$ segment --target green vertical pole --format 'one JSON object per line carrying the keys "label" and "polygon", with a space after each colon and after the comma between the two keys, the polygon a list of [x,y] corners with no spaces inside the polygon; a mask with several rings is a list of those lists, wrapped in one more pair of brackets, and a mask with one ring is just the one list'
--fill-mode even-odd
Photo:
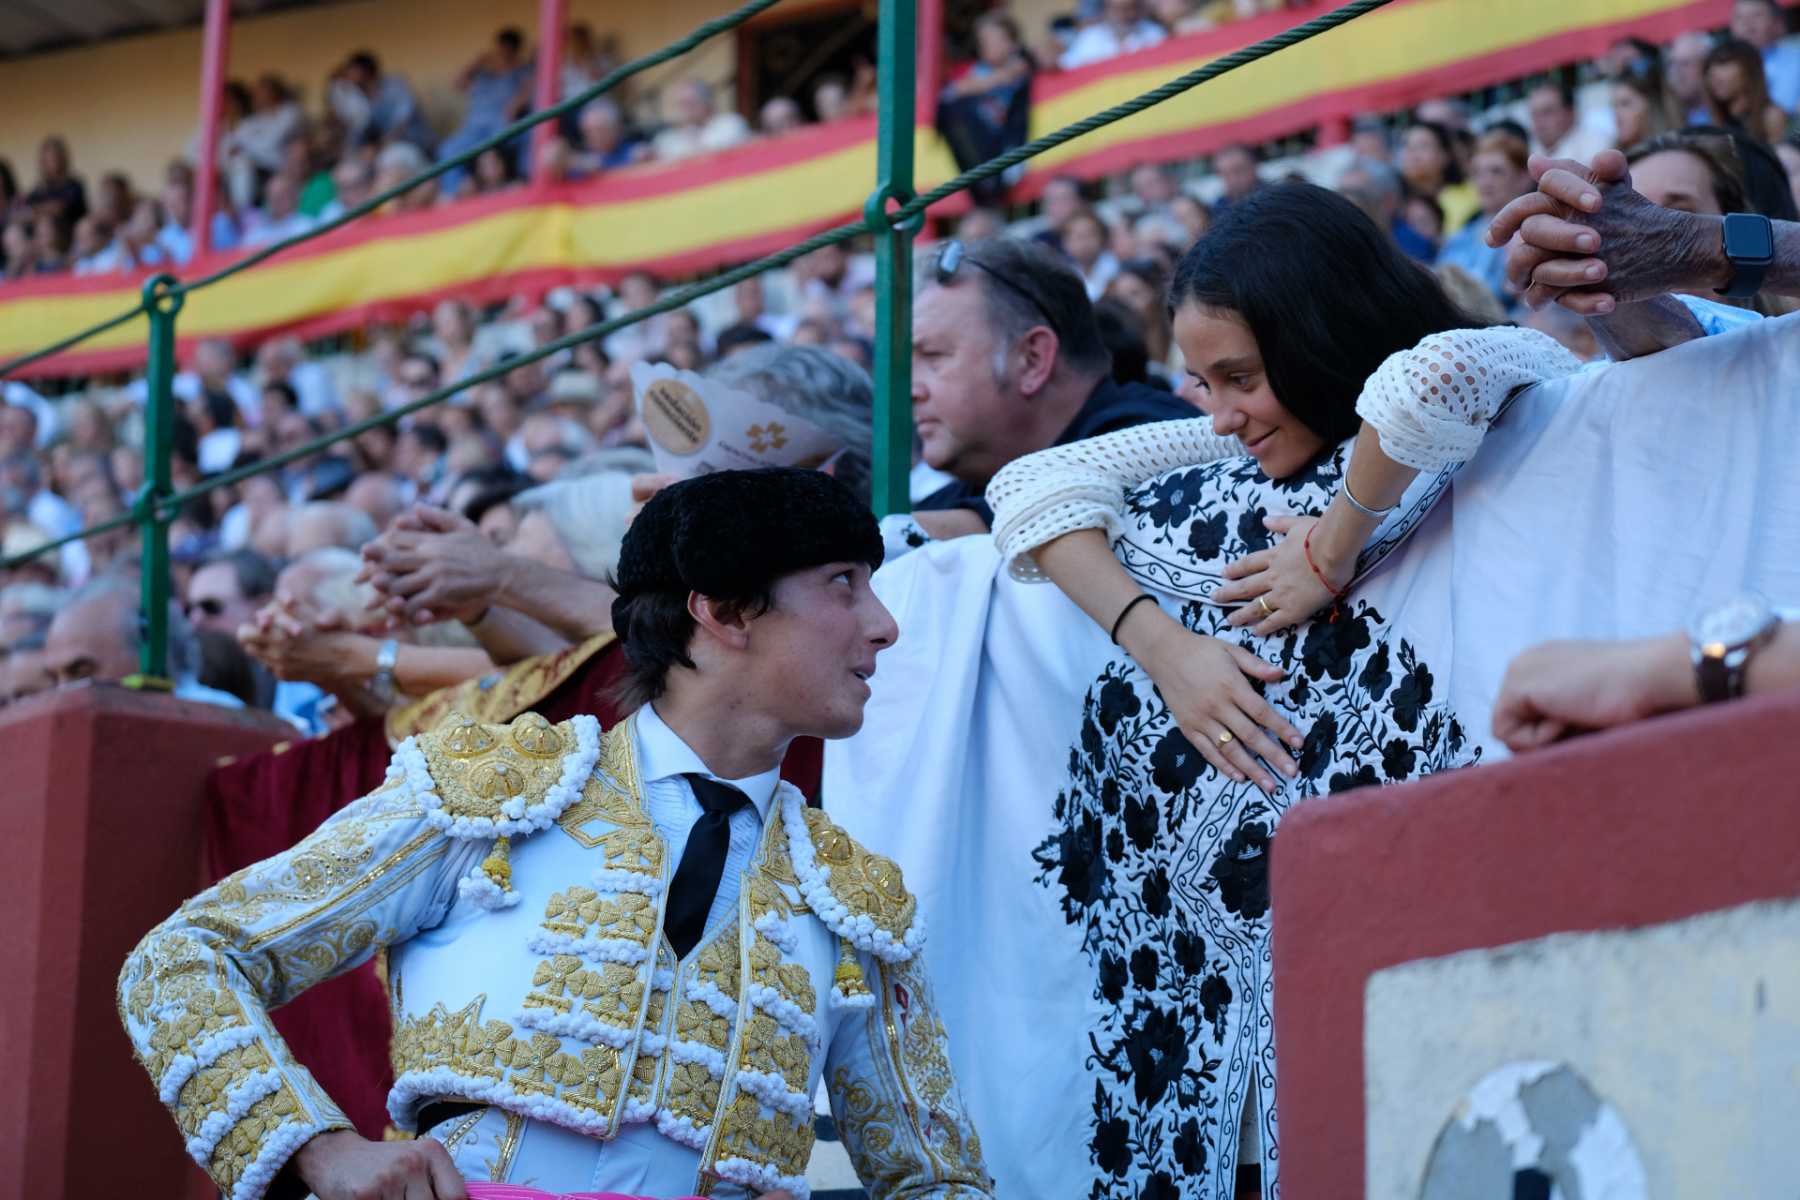
{"label": "green vertical pole", "polygon": [[909,483],[913,437],[911,413],[912,238],[922,221],[897,229],[887,222],[888,208],[914,199],[916,0],[881,0],[878,29],[878,186],[865,205],[864,220],[875,236],[877,305],[874,375],[876,393],[873,438],[873,505],[878,516],[910,511]]}
{"label": "green vertical pole", "polygon": [[173,515],[164,513],[160,506],[172,493],[172,450],[174,402],[172,387],[175,371],[175,317],[183,302],[182,294],[169,294],[167,289],[177,282],[172,276],[160,274],[145,281],[142,294],[149,322],[145,435],[145,483],[133,508],[141,527],[142,541],[139,686],[166,687],[171,683],[168,668],[168,615],[170,592],[168,526]]}

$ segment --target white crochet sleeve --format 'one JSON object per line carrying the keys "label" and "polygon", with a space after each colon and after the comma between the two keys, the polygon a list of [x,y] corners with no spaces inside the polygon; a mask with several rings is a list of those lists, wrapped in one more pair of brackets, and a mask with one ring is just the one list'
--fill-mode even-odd
{"label": "white crochet sleeve", "polygon": [[1032,583],[1046,580],[1029,552],[1069,532],[1092,528],[1102,529],[1110,539],[1121,531],[1125,493],[1129,488],[1169,470],[1242,453],[1238,439],[1214,433],[1210,418],[1154,422],[1031,454],[1007,464],[990,482],[985,496],[994,514],[994,540],[1014,578]]}
{"label": "white crochet sleeve", "polygon": [[1579,371],[1581,362],[1550,337],[1532,330],[1498,327],[1454,330],[1427,336],[1411,349],[1391,354],[1367,380],[1357,402],[1357,413],[1378,432],[1383,451],[1396,462],[1422,471],[1432,471],[1473,458],[1503,400],[1519,387]]}

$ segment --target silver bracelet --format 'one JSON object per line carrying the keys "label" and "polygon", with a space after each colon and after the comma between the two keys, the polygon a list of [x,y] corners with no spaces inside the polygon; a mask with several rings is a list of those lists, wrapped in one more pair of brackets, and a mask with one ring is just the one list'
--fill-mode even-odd
{"label": "silver bracelet", "polygon": [[1391,505],[1384,509],[1374,509],[1364,504],[1356,498],[1350,488],[1347,473],[1341,484],[1340,492],[1353,508],[1369,518],[1379,521],[1394,510],[1398,505]]}

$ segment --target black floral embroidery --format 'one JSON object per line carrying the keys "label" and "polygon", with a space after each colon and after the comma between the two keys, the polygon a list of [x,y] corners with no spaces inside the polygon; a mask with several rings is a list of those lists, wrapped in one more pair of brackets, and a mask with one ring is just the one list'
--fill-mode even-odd
{"label": "black floral embroidery", "polygon": [[1268,515],[1265,509],[1257,507],[1244,512],[1237,521],[1237,535],[1246,553],[1257,552],[1268,548],[1273,540],[1264,522]]}
{"label": "black floral embroidery", "polygon": [[1115,732],[1121,720],[1139,714],[1141,704],[1134,690],[1122,680],[1112,680],[1102,688],[1097,718],[1102,731],[1109,736]]}
{"label": "black floral embroidery", "polygon": [[1201,471],[1169,473],[1151,485],[1140,510],[1157,526],[1170,526],[1185,524],[1192,515],[1201,495]]}
{"label": "black floral embroidery", "polygon": [[[1179,614],[1190,630],[1243,644],[1288,671],[1265,695],[1304,734],[1299,775],[1272,798],[1218,774],[1178,729],[1149,678],[1121,652],[1089,687],[1066,790],[1055,799],[1056,830],[1034,850],[1039,883],[1057,893],[1066,919],[1079,930],[1095,972],[1090,1066],[1097,1080],[1088,1144],[1095,1171],[1086,1200],[1199,1200],[1231,1194],[1238,1118],[1252,1075],[1265,1080],[1272,1069],[1268,951],[1270,845],[1283,812],[1302,799],[1461,766],[1480,757],[1463,727],[1435,695],[1433,673],[1372,605],[1352,598],[1333,621],[1319,620],[1262,641],[1224,624],[1225,609],[1191,602]],[[1129,494],[1127,539],[1140,548],[1154,546],[1162,564],[1210,560],[1207,572],[1272,543],[1261,521],[1270,513],[1321,512],[1343,468],[1341,455],[1328,455],[1285,482],[1270,484],[1249,460],[1229,460],[1174,472]],[[1272,1094],[1259,1090],[1266,1156],[1278,1153]]]}
{"label": "black floral embroidery", "polygon": [[1247,920],[1258,920],[1268,909],[1268,854],[1269,832],[1264,822],[1252,821],[1240,825],[1223,846],[1209,869],[1209,874],[1218,888],[1221,901],[1226,909]]}
{"label": "black floral embroidery", "polygon": [[1125,801],[1124,822],[1125,831],[1133,846],[1140,852],[1149,850],[1154,843],[1158,832],[1159,810],[1155,800],[1135,795]]}
{"label": "black floral embroidery", "polygon": [[1176,1133],[1174,1151],[1176,1165],[1187,1175],[1196,1176],[1205,1170],[1207,1154],[1206,1145],[1197,1120],[1190,1118],[1184,1122]]}
{"label": "black floral embroidery", "polygon": [[1188,526],[1188,546],[1194,558],[1203,561],[1217,558],[1226,543],[1227,524],[1225,512],[1219,511],[1208,517],[1197,519]]}
{"label": "black floral embroidery", "polygon": [[1369,657],[1358,677],[1358,685],[1375,700],[1380,700],[1385,694],[1392,681],[1387,645],[1383,643],[1377,647],[1376,652]]}
{"label": "black floral embroidery", "polygon": [[1209,773],[1214,769],[1202,757],[1180,730],[1171,724],[1163,734],[1151,755],[1152,776],[1151,781],[1159,791],[1171,794],[1183,793],[1196,782],[1203,771]]}
{"label": "black floral embroidery", "polygon": [[1110,1003],[1118,1003],[1123,997],[1127,981],[1127,965],[1124,958],[1110,951],[1106,951],[1100,955],[1100,990],[1103,997]]}
{"label": "black floral embroidery", "polygon": [[1429,705],[1432,697],[1433,677],[1429,669],[1414,660],[1410,647],[1402,643],[1400,661],[1405,674],[1393,695],[1395,722],[1408,733],[1416,728],[1421,711]]}
{"label": "black floral embroidery", "polygon": [[1130,971],[1133,982],[1138,989],[1148,992],[1155,990],[1160,963],[1155,949],[1148,945],[1139,947],[1133,952],[1130,963]]}

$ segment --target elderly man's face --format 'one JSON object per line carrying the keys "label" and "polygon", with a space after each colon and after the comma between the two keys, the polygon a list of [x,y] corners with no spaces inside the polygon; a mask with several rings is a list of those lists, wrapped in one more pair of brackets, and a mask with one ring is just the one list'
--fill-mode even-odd
{"label": "elderly man's face", "polygon": [[1018,423],[1012,399],[997,368],[996,356],[1003,349],[992,327],[983,290],[973,282],[927,288],[917,299],[914,312],[912,401],[917,431],[923,443],[925,460],[933,467],[971,482],[983,482],[1013,457]]}
{"label": "elderly man's face", "polygon": [[54,620],[47,635],[44,656],[49,677],[55,686],[64,686],[86,679],[101,681],[118,681],[138,671],[137,657],[128,639],[126,622],[130,619],[133,602],[124,592],[95,598],[63,610]]}
{"label": "elderly man's face", "polygon": [[235,570],[227,562],[203,565],[194,574],[188,585],[186,610],[189,621],[195,628],[234,636],[239,626],[251,622],[257,607],[256,601],[244,596],[239,586]]}

